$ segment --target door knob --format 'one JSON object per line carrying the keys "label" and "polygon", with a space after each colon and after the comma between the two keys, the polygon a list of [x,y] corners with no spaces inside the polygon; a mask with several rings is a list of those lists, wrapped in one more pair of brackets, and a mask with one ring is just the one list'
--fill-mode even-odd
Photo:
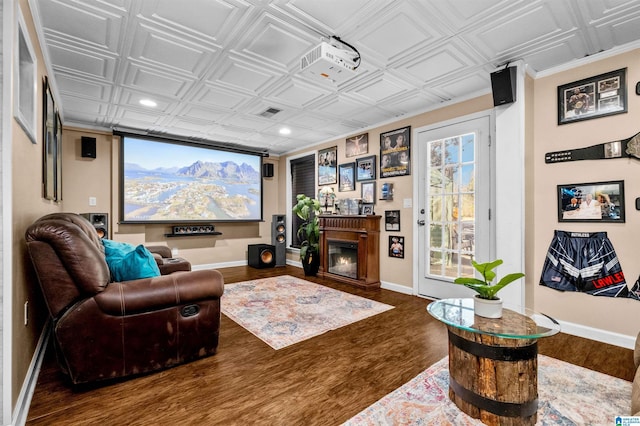
{"label": "door knob", "polygon": [[425,220],[417,220],[417,224],[420,226],[424,226],[425,224]]}

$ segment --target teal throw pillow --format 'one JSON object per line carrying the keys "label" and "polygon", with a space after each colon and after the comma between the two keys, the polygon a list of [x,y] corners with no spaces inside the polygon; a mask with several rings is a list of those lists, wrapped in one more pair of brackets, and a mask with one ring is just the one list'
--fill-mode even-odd
{"label": "teal throw pillow", "polygon": [[160,272],[156,262],[151,252],[142,245],[134,246],[130,244],[104,239],[102,241],[105,248],[105,257],[111,273],[112,279],[117,282],[160,276]]}

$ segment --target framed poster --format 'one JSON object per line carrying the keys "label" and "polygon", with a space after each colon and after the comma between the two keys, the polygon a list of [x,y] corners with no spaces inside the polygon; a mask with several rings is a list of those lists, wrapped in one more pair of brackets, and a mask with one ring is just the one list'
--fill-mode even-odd
{"label": "framed poster", "polygon": [[360,182],[365,181],[376,180],[376,155],[356,159],[356,181]]}
{"label": "framed poster", "polygon": [[389,236],[389,257],[404,258],[404,236]]}
{"label": "framed poster", "polygon": [[337,146],[318,151],[318,185],[337,184]]}
{"label": "framed poster", "polygon": [[54,194],[55,201],[59,202],[62,201],[62,155],[63,157],[62,148],[62,125],[60,115],[58,110],[56,110],[55,117],[55,165],[56,163],[55,172],[55,179],[54,177],[55,185],[55,196]]}
{"label": "framed poster", "polygon": [[385,219],[385,231],[400,231],[400,210],[387,210],[384,215]]}
{"label": "framed poster", "polygon": [[346,139],[346,158],[362,155],[368,153],[368,132],[360,135],[349,138]]}
{"label": "framed poster", "polygon": [[373,215],[374,213],[374,205],[369,203],[365,203],[362,205],[362,209],[361,214],[364,215]]}
{"label": "framed poster", "polygon": [[626,68],[558,86],[558,121],[559,125],[627,112],[626,79]]}
{"label": "framed poster", "polygon": [[365,182],[361,184],[361,195],[362,203],[375,204],[376,185],[376,181],[371,182]]}
{"label": "framed poster", "polygon": [[338,188],[339,192],[351,191],[355,191],[355,162],[340,164],[339,167],[339,181]]}
{"label": "framed poster", "polygon": [[411,169],[411,163],[410,159],[411,145],[410,139],[411,131],[411,126],[402,128],[380,134],[380,178],[400,176],[406,176],[410,175]]}
{"label": "framed poster", "polygon": [[558,222],[608,222],[625,223],[624,181],[601,182],[561,185],[557,185],[558,208]]}

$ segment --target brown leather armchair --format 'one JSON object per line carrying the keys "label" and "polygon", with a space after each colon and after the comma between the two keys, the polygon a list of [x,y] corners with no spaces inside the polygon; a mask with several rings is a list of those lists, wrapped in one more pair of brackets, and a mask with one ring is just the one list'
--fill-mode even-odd
{"label": "brown leather armchair", "polygon": [[81,216],[71,213],[55,213],[40,218],[26,230],[27,247],[53,323],[53,331],[58,363],[74,384],[78,384],[141,374],[170,367],[215,353],[218,345],[220,321],[220,299],[223,293],[223,277],[216,269],[184,272],[124,282],[110,282],[110,272],[105,260],[104,247],[90,222]]}
{"label": "brown leather armchair", "polygon": [[153,255],[159,268],[161,275],[165,275],[179,271],[191,271],[191,264],[186,260],[182,258],[172,256],[172,253],[170,248],[166,246],[156,245],[152,245],[150,246],[145,246]]}

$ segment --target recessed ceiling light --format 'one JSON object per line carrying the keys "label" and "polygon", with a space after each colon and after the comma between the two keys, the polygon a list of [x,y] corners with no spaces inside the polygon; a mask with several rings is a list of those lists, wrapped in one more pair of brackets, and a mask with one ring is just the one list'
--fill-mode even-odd
{"label": "recessed ceiling light", "polygon": [[287,135],[291,134],[291,129],[285,127],[280,129],[279,132],[282,135]]}
{"label": "recessed ceiling light", "polygon": [[154,101],[149,99],[142,99],[138,102],[142,105],[150,107],[156,107],[157,105],[158,104]]}

